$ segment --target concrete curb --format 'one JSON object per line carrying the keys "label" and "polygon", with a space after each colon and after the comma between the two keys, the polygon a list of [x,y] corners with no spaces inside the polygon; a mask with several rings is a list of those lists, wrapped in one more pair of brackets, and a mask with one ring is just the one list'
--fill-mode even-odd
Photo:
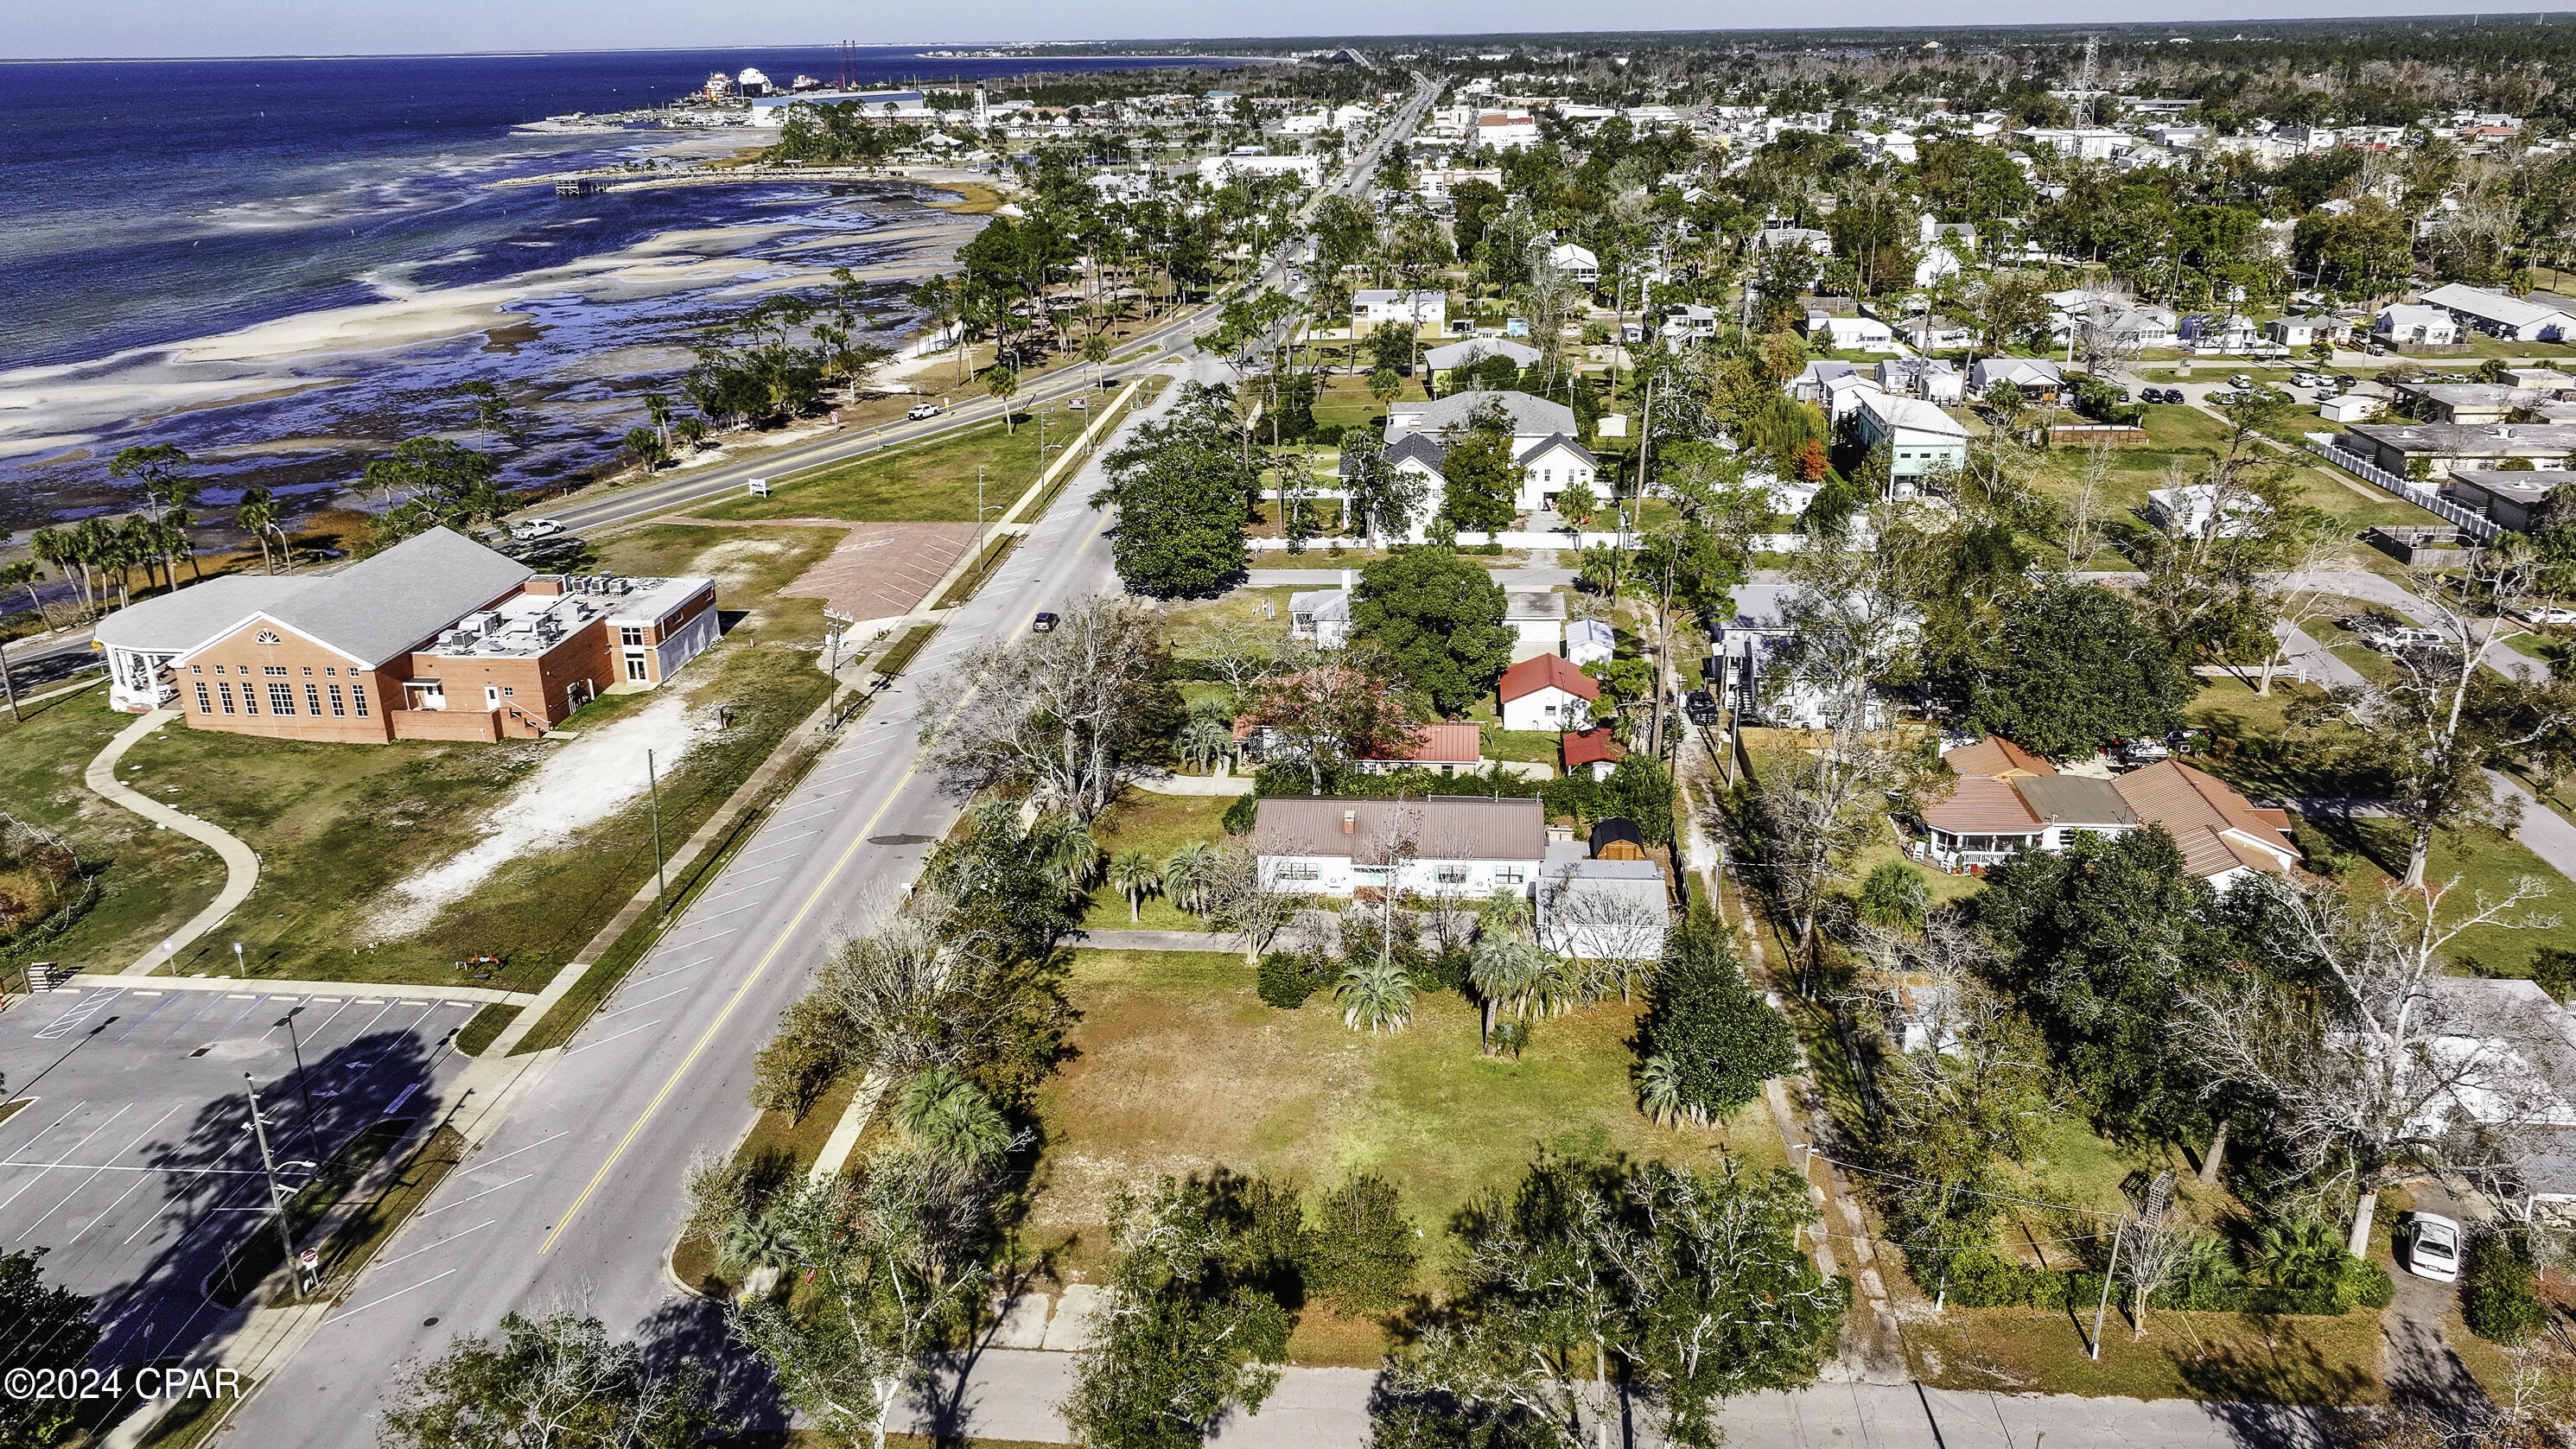
{"label": "concrete curb", "polygon": [[119,989],[154,995],[164,991],[288,995],[325,995],[358,1001],[439,1001],[515,1005],[535,1000],[531,994],[497,988],[456,985],[393,984],[356,981],[327,981],[224,976],[206,977],[161,976],[139,981],[130,974],[81,973],[62,979],[56,988]]}
{"label": "concrete curb", "polygon": [[244,842],[219,827],[150,799],[120,783],[114,773],[123,755],[147,735],[181,718],[180,711],[164,709],[147,713],[113,739],[88,765],[84,781],[91,791],[153,823],[155,827],[175,830],[212,848],[226,865],[227,879],[212,903],[172,934],[118,974],[128,976],[146,976],[212,930],[251,894],[259,878],[259,857]]}

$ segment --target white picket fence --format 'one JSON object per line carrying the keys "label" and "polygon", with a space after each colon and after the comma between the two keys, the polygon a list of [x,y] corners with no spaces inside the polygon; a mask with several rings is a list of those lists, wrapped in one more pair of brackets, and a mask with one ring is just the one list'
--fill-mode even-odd
{"label": "white picket fence", "polygon": [[2433,485],[2401,477],[2341,448],[2337,437],[2307,434],[2310,450],[2326,461],[2457,525],[2465,535],[2479,542],[2491,541],[2500,530],[2492,521],[2441,496]]}

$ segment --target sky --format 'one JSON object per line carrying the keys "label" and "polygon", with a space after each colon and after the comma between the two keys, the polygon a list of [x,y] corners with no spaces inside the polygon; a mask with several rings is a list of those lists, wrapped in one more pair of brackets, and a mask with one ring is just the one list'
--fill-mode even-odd
{"label": "sky", "polygon": [[[17,58],[327,55],[829,44],[845,38],[869,45],[1239,36],[1358,36],[1388,32],[1423,34],[1754,28],[1867,20],[1915,25],[2067,24],[2072,18],[2062,0],[1928,0],[1873,15],[1745,0],[1479,0],[1420,0],[1394,7],[1377,0],[1239,0],[1219,10],[1200,0],[949,0],[921,7],[853,6],[846,0],[766,0],[755,6],[694,0],[442,0],[435,4],[353,4],[346,0],[88,0],[74,5],[23,0],[0,31],[0,57]],[[2082,8],[2089,22],[2259,19],[2476,12],[2477,5],[2418,0],[2105,0]]]}

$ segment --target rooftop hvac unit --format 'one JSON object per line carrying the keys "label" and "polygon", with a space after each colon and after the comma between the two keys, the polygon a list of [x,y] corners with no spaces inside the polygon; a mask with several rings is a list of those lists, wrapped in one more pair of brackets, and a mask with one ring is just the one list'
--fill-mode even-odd
{"label": "rooftop hvac unit", "polygon": [[479,614],[474,621],[474,627],[482,633],[497,633],[503,626],[503,616],[499,611],[487,610]]}

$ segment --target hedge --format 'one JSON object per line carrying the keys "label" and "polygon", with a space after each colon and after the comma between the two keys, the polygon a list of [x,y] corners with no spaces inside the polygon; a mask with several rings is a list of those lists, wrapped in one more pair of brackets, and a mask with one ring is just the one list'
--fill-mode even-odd
{"label": "hedge", "polygon": [[[2352,1258],[2335,1284],[2303,1292],[2250,1280],[2225,1263],[2195,1277],[2161,1287],[2149,1300],[2154,1307],[2180,1310],[2337,1317],[2355,1307],[2387,1308],[2393,1300],[2394,1285],[2385,1267]],[[1985,1249],[1952,1253],[1945,1262],[1927,1259],[1917,1284],[1930,1291],[1946,1287],[1947,1301],[1965,1307],[2033,1307],[2064,1311],[2092,1308],[2102,1299],[2103,1274],[2089,1269],[2053,1271],[2013,1262]]]}
{"label": "hedge", "polygon": [[2460,1293],[2461,1315],[2473,1332],[2491,1341],[2509,1345],[2522,1344],[2544,1325],[2548,1312],[2536,1294],[2537,1270],[2521,1246],[2511,1235],[2491,1232],[2479,1235],[2469,1246]]}

